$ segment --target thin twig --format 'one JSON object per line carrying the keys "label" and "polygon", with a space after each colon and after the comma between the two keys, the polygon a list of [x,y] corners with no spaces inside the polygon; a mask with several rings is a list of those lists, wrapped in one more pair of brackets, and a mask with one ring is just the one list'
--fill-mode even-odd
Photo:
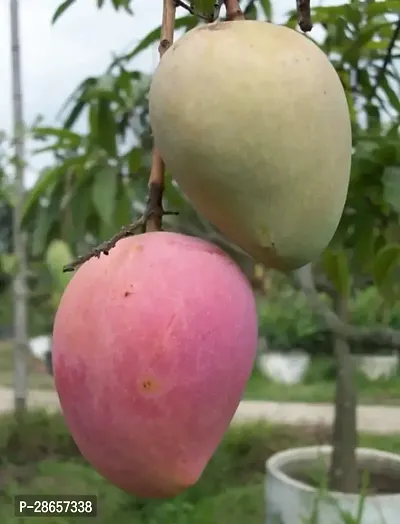
{"label": "thin twig", "polygon": [[384,60],[382,65],[378,72],[374,86],[371,93],[370,98],[371,100],[375,95],[377,90],[381,82],[385,75],[388,66],[391,61],[393,52],[396,42],[400,35],[400,15],[394,28],[394,30],[388,46],[386,52]]}
{"label": "thin twig", "polygon": [[300,28],[303,32],[310,32],[313,26],[311,20],[310,4],[310,0],[296,0],[297,11],[298,15],[298,21]]}
{"label": "thin twig", "polygon": [[208,15],[204,13],[200,13],[185,2],[181,0],[174,0],[176,8],[177,7],[181,7],[186,10],[191,14],[208,22],[210,22],[214,20],[213,16],[213,12]]}
{"label": "thin twig", "polygon": [[[178,214],[174,212],[164,212],[162,205],[162,198],[164,189],[165,167],[164,163],[156,147],[153,145],[153,156],[151,172],[149,177],[147,205],[144,214],[136,221],[128,226],[123,227],[120,231],[109,240],[96,247],[89,253],[79,257],[70,264],[63,268],[63,272],[69,272],[74,270],[93,257],[99,258],[101,254],[108,255],[110,250],[122,239],[131,236],[139,231],[156,231],[161,229],[162,223],[162,217],[167,214]],[[161,35],[159,47],[160,60],[167,50],[173,43],[175,20],[176,4],[175,0],[163,0],[163,9]]]}
{"label": "thin twig", "polygon": [[[164,189],[165,169],[165,165],[156,147],[153,144],[153,158],[151,171],[149,179],[149,191],[153,186],[158,186],[158,198],[153,203],[155,207],[152,214],[148,216],[146,227],[147,232],[161,230],[163,213],[162,202],[162,198]],[[173,43],[174,35],[176,7],[176,0],[163,0],[163,9],[161,33],[160,43],[158,49],[161,60],[164,54]],[[151,196],[148,201],[151,202]]]}
{"label": "thin twig", "polygon": [[92,258],[99,258],[101,254],[108,255],[110,250],[122,239],[132,236],[138,232],[144,232],[151,218],[155,217],[155,223],[161,222],[162,216],[171,215],[177,215],[177,212],[164,211],[159,203],[161,201],[163,188],[162,189],[158,183],[150,183],[148,196],[145,210],[142,216],[130,225],[122,227],[120,231],[109,240],[95,247],[88,253],[79,257],[71,263],[63,267],[63,272],[71,272]]}

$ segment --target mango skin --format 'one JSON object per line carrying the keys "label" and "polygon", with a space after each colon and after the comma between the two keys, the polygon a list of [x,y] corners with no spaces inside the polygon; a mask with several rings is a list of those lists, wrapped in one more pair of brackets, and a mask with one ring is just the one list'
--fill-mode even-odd
{"label": "mango skin", "polygon": [[224,235],[266,266],[285,271],[298,268],[317,258],[330,241],[338,225],[347,195],[351,165],[352,143],[350,118],[345,94],[338,75],[326,56],[309,38],[289,28],[259,21],[234,21],[200,26],[188,32],[165,53],[153,77],[149,95],[150,120],[155,143],[169,171],[197,210],[213,223]]}
{"label": "mango skin", "polygon": [[120,488],[137,496],[158,498],[174,496],[197,481],[232,419],[249,378],[256,353],[257,341],[257,319],[255,303],[250,285],[235,263],[216,246],[195,238],[167,232],[154,232],[121,240],[109,254],[85,263],[72,278],[62,298],[54,323],[53,354],[55,383],[66,422],[81,453],[101,475]]}

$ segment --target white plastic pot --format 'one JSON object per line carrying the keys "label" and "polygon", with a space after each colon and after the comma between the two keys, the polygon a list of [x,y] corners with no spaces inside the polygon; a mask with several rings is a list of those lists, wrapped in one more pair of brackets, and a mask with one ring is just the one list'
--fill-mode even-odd
{"label": "white plastic pot", "polygon": [[[328,468],[332,450],[331,446],[317,446],[313,447],[296,448],[275,454],[267,461],[266,466],[267,471],[265,489],[266,515],[266,524],[307,524],[313,512],[317,507],[317,520],[312,520],[312,524],[345,524],[340,511],[350,514],[356,519],[360,504],[360,495],[345,494],[336,492],[324,493],[317,488],[312,487],[303,482],[296,480],[291,477],[302,472],[307,472],[311,468],[323,464]],[[366,448],[357,448],[357,457],[360,465],[365,465],[369,471],[381,472],[388,471],[399,481],[397,494],[370,495],[365,497],[360,524],[400,524],[400,456],[395,454]]]}
{"label": "white plastic pot", "polygon": [[356,366],[358,370],[362,372],[365,376],[371,380],[377,380],[383,378],[389,378],[393,376],[397,373],[399,364],[399,357],[397,352],[390,355],[378,356],[380,355],[362,355],[356,356]]}
{"label": "white plastic pot", "polygon": [[305,375],[308,370],[310,363],[310,356],[305,352],[301,350],[292,350],[294,351],[284,353],[278,352],[268,352],[259,356],[258,359],[258,366],[261,373],[267,378],[273,381],[290,385],[299,383],[303,380]]}

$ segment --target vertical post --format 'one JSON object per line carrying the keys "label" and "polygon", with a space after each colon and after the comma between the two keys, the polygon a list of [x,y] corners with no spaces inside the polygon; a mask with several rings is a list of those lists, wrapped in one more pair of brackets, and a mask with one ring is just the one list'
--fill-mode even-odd
{"label": "vertical post", "polygon": [[25,411],[27,395],[27,357],[28,345],[27,312],[27,286],[26,279],[27,271],[26,248],[26,235],[21,228],[21,219],[24,200],[24,148],[25,136],[23,116],[23,105],[21,81],[20,47],[19,36],[19,5],[18,0],[10,0],[11,46],[12,82],[13,128],[13,141],[15,150],[14,207],[13,233],[14,239],[14,251],[18,264],[18,271],[14,279],[14,335],[15,339],[14,356],[14,407],[17,415]]}

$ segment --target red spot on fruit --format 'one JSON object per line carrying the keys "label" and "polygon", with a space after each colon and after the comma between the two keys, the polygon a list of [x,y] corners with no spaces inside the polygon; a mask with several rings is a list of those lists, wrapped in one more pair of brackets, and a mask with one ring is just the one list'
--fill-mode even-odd
{"label": "red spot on fruit", "polygon": [[154,380],[148,378],[141,381],[141,388],[144,393],[153,393],[159,390],[159,384]]}

